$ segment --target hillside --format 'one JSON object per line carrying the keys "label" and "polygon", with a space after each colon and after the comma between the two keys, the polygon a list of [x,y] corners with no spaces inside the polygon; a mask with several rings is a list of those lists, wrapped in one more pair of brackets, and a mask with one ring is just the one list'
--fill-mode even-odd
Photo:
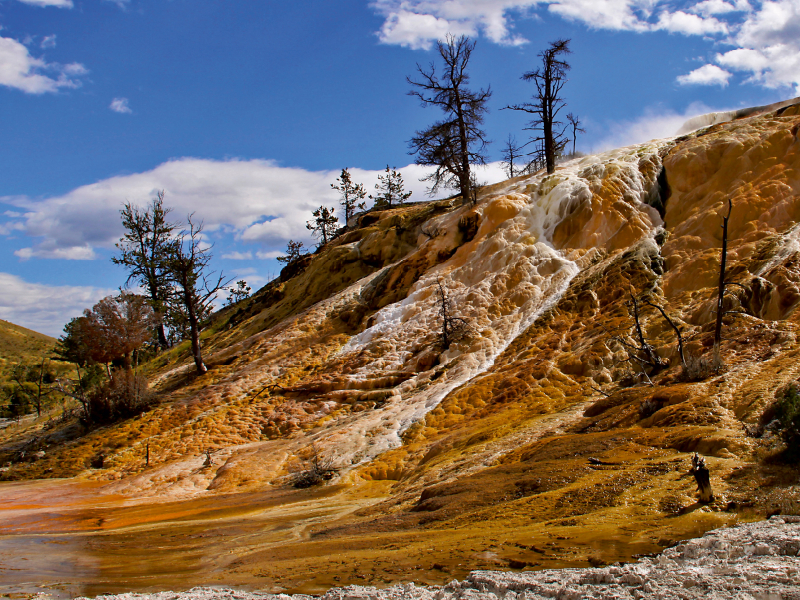
{"label": "hillside", "polygon": [[10,371],[16,364],[37,362],[45,357],[49,357],[55,345],[57,340],[46,335],[28,329],[0,319],[0,383],[6,380]]}
{"label": "hillside", "polygon": [[[798,509],[800,498],[796,469],[780,462],[777,437],[753,434],[771,406],[800,375],[800,226],[800,101],[741,114],[681,136],[588,156],[561,165],[553,175],[523,176],[482,189],[475,207],[456,198],[364,214],[358,225],[221,318],[205,335],[208,374],[195,378],[186,348],[177,348],[147,367],[163,404],[141,417],[60,443],[55,432],[37,437],[40,459],[15,461],[3,474],[5,478],[78,477],[63,493],[58,482],[36,484],[58,496],[16,516],[8,526],[15,534],[97,532],[86,550],[102,583],[89,592],[225,583],[273,590],[314,591],[348,583],[445,582],[479,568],[534,569],[607,563],[651,552],[716,527]],[[729,199],[733,206],[729,224],[727,280],[735,283],[737,313],[726,317],[721,355],[725,365],[716,371],[701,364],[711,362],[722,228]],[[632,335],[631,294],[651,303],[638,305],[645,334],[667,367],[645,379],[613,337]],[[471,333],[445,350],[438,347],[440,284]],[[309,490],[292,489],[291,478],[316,453],[339,471],[331,481]],[[691,452],[707,456],[716,502],[701,506],[689,471]],[[685,377],[674,331],[654,305],[660,305],[682,332],[685,356],[696,377]],[[27,487],[6,488],[10,505],[23,504]],[[92,512],[88,497],[104,493],[103,513]],[[103,468],[87,468],[102,453]],[[20,570],[43,567],[40,557]],[[56,570],[60,582],[75,576]]]}

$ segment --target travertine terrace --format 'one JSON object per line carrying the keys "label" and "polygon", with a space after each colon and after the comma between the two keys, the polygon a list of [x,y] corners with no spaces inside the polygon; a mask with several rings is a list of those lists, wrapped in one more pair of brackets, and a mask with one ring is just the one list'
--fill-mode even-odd
{"label": "travertine terrace", "polygon": [[[714,528],[798,506],[797,471],[769,462],[776,440],[748,438],[747,430],[800,374],[798,331],[800,288],[800,104],[789,103],[740,116],[681,135],[562,163],[553,175],[524,176],[483,188],[475,206],[450,199],[364,214],[344,234],[245,302],[220,314],[206,335],[210,372],[196,379],[185,347],[169,353],[147,368],[164,399],[160,407],[136,419],[65,442],[43,433],[38,439],[44,457],[15,464],[3,473],[8,478],[73,476],[106,503],[99,525],[86,498],[23,507],[24,487],[11,488],[9,535],[83,536],[98,555],[96,592],[167,586],[169,568],[138,578],[129,563],[102,548],[128,549],[172,534],[192,539],[211,518],[219,530],[203,542],[227,551],[201,557],[194,542],[156,551],[162,567],[172,561],[181,586],[218,583],[275,591],[321,591],[335,585],[408,581],[443,583],[477,568],[534,569],[607,563],[650,552]],[[723,215],[733,203],[729,232],[729,272],[743,314],[727,317],[722,352],[726,367],[694,382],[682,378],[675,334],[655,308],[642,306],[642,321],[651,342],[670,365],[649,383],[638,378],[611,337],[632,327],[628,303],[631,292],[663,307],[681,329],[692,360],[710,356]],[[444,352],[437,348],[436,282],[440,280],[473,333]],[[291,491],[288,478],[314,450],[333,462],[340,474],[320,489]],[[706,455],[717,500],[707,507],[695,503],[694,481],[686,475],[692,451]],[[105,456],[102,470],[86,467],[99,452]],[[260,526],[283,520],[284,529]]]}

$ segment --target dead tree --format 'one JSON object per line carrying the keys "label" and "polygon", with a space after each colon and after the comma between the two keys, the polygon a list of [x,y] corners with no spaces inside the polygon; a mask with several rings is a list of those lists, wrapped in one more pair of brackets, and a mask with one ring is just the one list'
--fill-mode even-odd
{"label": "dead tree", "polygon": [[655,308],[659,311],[670,326],[674,331],[678,340],[678,350],[682,366],[686,369],[686,364],[683,347],[683,340],[681,332],[672,319],[670,318],[662,307],[649,301],[643,301],[643,303]]}
{"label": "dead tree", "polygon": [[437,295],[438,313],[441,320],[441,330],[439,336],[439,344],[443,350],[447,350],[451,344],[458,342],[468,336],[471,331],[471,329],[467,321],[461,317],[455,316],[453,303],[446,291],[439,278],[437,276]]}
{"label": "dead tree", "polygon": [[728,223],[732,210],[732,202],[729,198],[728,205],[728,214],[723,219],[722,230],[723,228],[722,247],[720,261],[720,267],[716,313],[716,319],[714,335],[713,356],[714,364],[718,367],[723,364],[720,352],[720,348],[722,339],[722,320],[724,316],[731,314],[744,314],[744,311],[732,310],[724,310],[724,301],[728,286],[736,286],[745,289],[741,284],[726,280],[727,252],[728,230]]}
{"label": "dead tree", "polygon": [[502,151],[502,164],[505,171],[509,178],[512,178],[524,171],[525,167],[521,168],[515,168],[515,166],[520,164],[519,159],[526,155],[523,152],[523,147],[518,144],[515,137],[509,134],[507,142]]}
{"label": "dead tree", "polygon": [[616,342],[624,348],[627,354],[627,362],[638,364],[641,369],[641,372],[652,386],[650,376],[657,373],[669,365],[659,356],[655,349],[647,340],[640,322],[638,301],[631,290],[630,294],[631,300],[632,316],[634,320],[635,339],[629,340],[621,335],[612,336],[611,340]]}
{"label": "dead tree", "polygon": [[725,279],[727,256],[727,236],[728,222],[732,209],[732,203],[730,198],[728,204],[729,206],[728,215],[724,217],[722,227],[723,231],[722,248],[720,262],[720,268],[716,317],[713,352],[715,361],[720,361],[720,351],[721,339],[722,321],[724,313],[723,306],[726,283]]}
{"label": "dead tree", "polygon": [[293,487],[300,488],[308,488],[322,483],[331,479],[338,473],[339,469],[333,466],[333,462],[330,458],[322,456],[316,443],[312,443],[308,450],[309,458],[303,461],[303,467],[293,472],[290,480]]}
{"label": "dead tree", "polygon": [[221,273],[217,276],[207,270],[212,258],[211,247],[204,243],[202,237],[203,225],[193,223],[192,215],[188,215],[188,228],[177,236],[168,261],[168,270],[175,289],[176,304],[180,307],[188,325],[191,342],[191,350],[197,374],[201,375],[207,372],[202,356],[200,333],[206,317],[210,314],[216,294],[230,283]]}
{"label": "dead tree", "polygon": [[419,99],[423,106],[436,106],[444,112],[444,119],[416,133],[409,143],[411,153],[417,155],[416,164],[435,167],[435,171],[423,180],[432,181],[430,192],[435,193],[441,186],[458,189],[465,202],[472,193],[471,164],[485,164],[486,133],[481,128],[484,116],[488,110],[487,103],[492,94],[490,89],[474,91],[468,89],[469,78],[467,67],[476,43],[465,36],[456,37],[449,34],[444,42],[437,42],[437,48],[444,65],[441,77],[432,63],[427,71],[417,65],[419,80],[406,79],[415,88],[408,94]]}
{"label": "dead tree", "polygon": [[566,75],[571,66],[561,57],[571,52],[569,48],[570,39],[561,39],[551,43],[549,48],[539,53],[542,65],[534,70],[523,74],[522,79],[533,82],[537,89],[530,102],[506,106],[505,109],[521,111],[533,115],[533,119],[529,123],[525,130],[541,131],[541,135],[531,139],[530,143],[542,142],[547,173],[554,173],[556,157],[562,152],[568,141],[564,135],[566,128],[558,118],[558,114],[567,105],[560,94],[567,80]]}
{"label": "dead tree", "polygon": [[704,458],[695,453],[692,458],[692,467],[689,472],[693,475],[697,484],[700,496],[698,502],[708,504],[714,501],[714,497],[710,481],[710,474],[705,462]]}
{"label": "dead tree", "polygon": [[578,132],[582,133],[586,133],[585,129],[580,126],[581,122],[578,116],[571,113],[567,113],[567,119],[569,123],[572,130],[572,143],[573,141],[572,155],[574,156],[576,152],[576,140]]}

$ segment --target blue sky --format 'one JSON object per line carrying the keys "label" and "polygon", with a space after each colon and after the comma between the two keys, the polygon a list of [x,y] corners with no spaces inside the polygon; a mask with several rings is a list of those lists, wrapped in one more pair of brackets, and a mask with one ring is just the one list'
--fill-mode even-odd
{"label": "blue sky", "polygon": [[[405,78],[435,58],[434,42],[448,33],[467,34],[478,40],[470,70],[473,87],[491,86],[493,93],[485,126],[491,140],[490,161],[499,161],[502,143],[511,132],[523,140],[524,115],[500,108],[527,100],[532,90],[519,76],[537,65],[536,54],[557,38],[572,39],[570,80],[563,90],[570,111],[580,116],[587,132],[578,139],[578,150],[589,152],[673,134],[683,120],[698,113],[769,103],[798,95],[800,80],[800,0],[703,0],[318,0],[221,2],[209,0],[0,0],[0,303],[0,318],[57,336],[65,322],[125,282],[125,273],[109,261],[121,232],[118,210],[125,200],[144,205],[162,188],[177,219],[192,211],[205,222],[209,241],[214,243],[215,267],[258,288],[280,271],[275,258],[292,238],[312,244],[304,225],[314,207],[337,202],[330,185],[344,166],[371,189],[385,165],[400,167],[415,200],[425,199],[423,172],[408,154],[407,139],[440,116],[409,97]],[[501,178],[499,165],[491,165],[481,176],[487,181]]]}

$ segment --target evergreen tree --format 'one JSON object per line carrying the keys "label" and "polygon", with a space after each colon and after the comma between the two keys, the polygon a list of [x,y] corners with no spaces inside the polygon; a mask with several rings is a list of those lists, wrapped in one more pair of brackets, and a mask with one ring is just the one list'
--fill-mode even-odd
{"label": "evergreen tree", "polygon": [[290,240],[287,245],[286,255],[277,257],[278,261],[286,264],[287,266],[294,263],[301,258],[305,254],[302,250],[304,245],[303,242],[295,242],[294,240]]}
{"label": "evergreen tree", "polygon": [[236,282],[236,286],[228,288],[228,292],[229,294],[226,303],[228,305],[232,305],[246,299],[250,296],[251,289],[245,280],[240,280]]}
{"label": "evergreen tree", "polygon": [[363,210],[367,207],[364,201],[366,194],[363,184],[353,184],[351,176],[345,167],[337,180],[338,184],[331,184],[332,188],[340,192],[341,196],[340,204],[344,211],[344,222],[346,226],[350,219],[355,213],[356,209]]}
{"label": "evergreen tree", "polygon": [[329,242],[334,236],[337,229],[338,218],[334,214],[334,209],[329,209],[326,207],[321,206],[312,213],[314,219],[306,223],[307,229],[311,231],[314,238],[320,239],[319,247],[323,246]]}
{"label": "evergreen tree", "polygon": [[[125,233],[116,246],[121,253],[111,261],[127,268],[129,273],[126,284],[135,281],[146,290],[152,306],[155,311],[162,314],[166,311],[170,285],[165,263],[172,246],[175,225],[166,221],[171,210],[163,206],[165,192],[161,190],[144,211],[128,202],[121,211],[123,225]],[[169,346],[163,323],[159,321],[156,326],[156,332],[159,345],[162,349]]]}
{"label": "evergreen tree", "polygon": [[374,201],[374,208],[392,208],[393,205],[402,204],[412,195],[412,192],[405,192],[402,175],[393,168],[392,169],[387,165],[384,176],[378,175],[379,183],[375,185],[377,192],[375,196],[369,195],[370,199]]}

